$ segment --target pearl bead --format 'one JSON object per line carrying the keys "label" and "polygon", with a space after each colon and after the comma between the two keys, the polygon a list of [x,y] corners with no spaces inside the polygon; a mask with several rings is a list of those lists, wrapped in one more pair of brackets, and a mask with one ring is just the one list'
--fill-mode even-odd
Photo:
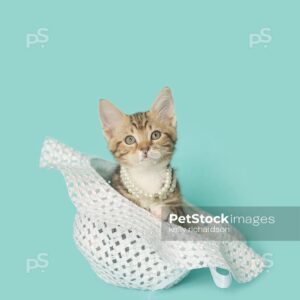
{"label": "pearl bead", "polygon": [[176,186],[176,178],[174,173],[173,175],[172,169],[169,167],[165,172],[166,175],[161,188],[157,193],[148,193],[135,186],[136,185],[132,182],[130,177],[126,169],[127,168],[121,167],[120,174],[121,180],[124,185],[128,191],[130,193],[136,197],[138,198],[143,197],[151,198],[152,199],[156,197],[158,197],[161,199],[166,199],[169,194],[169,193],[173,192]]}

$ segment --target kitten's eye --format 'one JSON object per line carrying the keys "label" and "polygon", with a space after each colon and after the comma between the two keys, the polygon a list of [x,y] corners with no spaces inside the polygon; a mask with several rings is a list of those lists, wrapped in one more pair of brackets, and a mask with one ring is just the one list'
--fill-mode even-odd
{"label": "kitten's eye", "polygon": [[133,136],[129,135],[125,137],[125,142],[126,144],[131,145],[135,143],[136,141],[136,140]]}
{"label": "kitten's eye", "polygon": [[155,131],[153,131],[151,135],[151,139],[154,140],[156,140],[160,138],[161,136],[161,132],[157,130]]}

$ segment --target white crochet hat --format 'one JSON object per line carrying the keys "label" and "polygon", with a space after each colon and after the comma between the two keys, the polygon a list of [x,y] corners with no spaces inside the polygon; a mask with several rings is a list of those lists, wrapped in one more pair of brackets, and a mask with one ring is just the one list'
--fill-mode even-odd
{"label": "white crochet hat", "polygon": [[[242,241],[213,242],[199,241],[161,241],[161,222],[145,210],[139,207],[121,195],[109,185],[108,181],[116,165],[101,159],[94,159],[81,154],[51,138],[47,138],[44,143],[41,154],[40,167],[57,168],[64,176],[70,197],[77,210],[74,225],[74,239],[80,251],[88,261],[95,273],[105,281],[112,284],[124,287],[148,290],[155,290],[169,287],[175,284],[188,274],[191,269],[209,267],[217,287],[228,287],[231,282],[231,275],[240,283],[248,282],[257,276],[263,270],[264,264],[263,259],[258,255]],[[220,275],[215,268],[222,268],[229,271],[229,275]]]}

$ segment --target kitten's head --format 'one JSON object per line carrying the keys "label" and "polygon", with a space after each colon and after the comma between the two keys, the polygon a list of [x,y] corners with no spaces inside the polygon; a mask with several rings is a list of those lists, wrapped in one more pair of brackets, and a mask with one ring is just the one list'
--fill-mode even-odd
{"label": "kitten's head", "polygon": [[172,95],[170,89],[166,87],[162,89],[149,111],[136,113],[131,115],[126,115],[108,101],[106,100],[100,100],[99,107],[100,118],[102,123],[104,135],[107,140],[109,148],[112,153],[118,162],[122,165],[130,167],[145,166],[145,167],[158,164],[168,164],[170,161],[175,148],[176,138],[176,119]]}

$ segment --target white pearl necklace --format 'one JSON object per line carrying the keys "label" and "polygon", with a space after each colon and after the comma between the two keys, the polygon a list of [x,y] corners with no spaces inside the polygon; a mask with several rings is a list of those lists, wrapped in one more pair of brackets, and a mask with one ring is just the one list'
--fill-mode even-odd
{"label": "white pearl necklace", "polygon": [[158,192],[154,193],[148,193],[144,191],[135,185],[132,181],[128,172],[125,167],[121,166],[120,173],[121,180],[123,184],[129,193],[138,198],[147,197],[145,198],[153,199],[158,197],[159,199],[163,200],[167,198],[170,193],[173,193],[176,187],[176,181],[177,183],[176,177],[174,172],[172,172],[172,168],[170,167],[166,169],[164,183],[162,187]]}

